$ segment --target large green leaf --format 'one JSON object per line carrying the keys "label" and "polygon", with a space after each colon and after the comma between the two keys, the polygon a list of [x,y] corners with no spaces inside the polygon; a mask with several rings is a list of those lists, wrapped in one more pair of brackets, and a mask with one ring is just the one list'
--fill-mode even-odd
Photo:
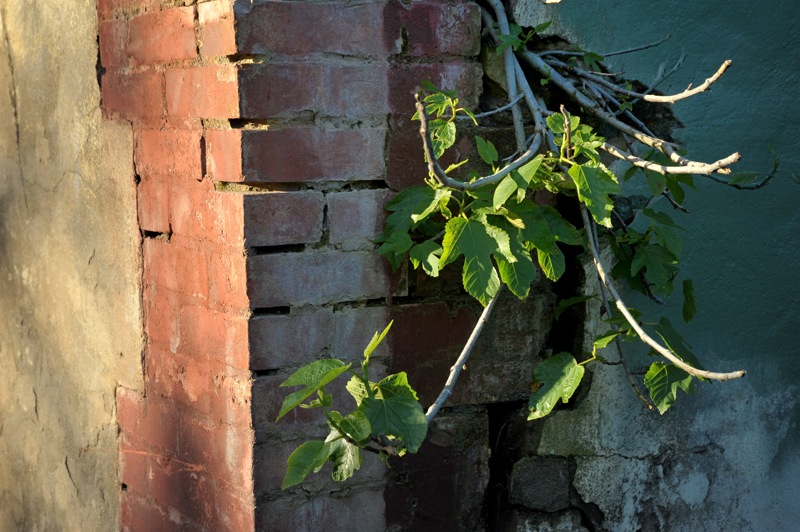
{"label": "large green leaf", "polygon": [[368,419],[361,411],[357,410],[340,419],[338,424],[341,429],[346,435],[359,444],[366,442],[372,433],[372,429]]}
{"label": "large green leaf", "polygon": [[440,269],[463,255],[464,263],[462,275],[464,286],[467,292],[478,300],[485,306],[496,293],[500,285],[500,281],[491,259],[492,253],[500,254],[495,232],[490,233],[485,224],[475,220],[456,217],[447,222],[443,244],[443,252],[439,262]]}
{"label": "large green leaf", "polygon": [[584,374],[584,368],[576,363],[575,359],[568,353],[562,352],[547,359],[536,367],[534,371],[534,381],[540,385],[539,389],[530,396],[528,420],[540,419],[550,413],[560,399],[565,403],[570,399],[580,383]]}
{"label": "large green leaf", "polygon": [[636,251],[631,263],[631,277],[637,276],[640,271],[644,269],[647,277],[653,284],[653,291],[659,293],[664,293],[668,295],[671,292],[672,280],[677,269],[678,262],[675,256],[666,248],[658,244],[652,245],[641,245],[636,247]]}
{"label": "large green leaf", "polygon": [[610,228],[612,224],[610,216],[613,209],[613,202],[609,195],[619,193],[619,186],[615,176],[602,164],[573,165],[568,171],[576,186],[579,199],[584,203],[597,223]]}
{"label": "large green leaf", "polygon": [[319,470],[326,462],[328,458],[330,450],[330,446],[328,442],[313,440],[302,444],[288,457],[288,467],[281,488],[284,489],[301,483],[312,470]]}
{"label": "large green leaf", "polygon": [[276,421],[280,420],[287,413],[299,405],[307,398],[350,368],[351,364],[345,364],[341,361],[336,359],[322,359],[311,363],[299,369],[280,385],[281,387],[296,386],[304,386],[301,390],[295,391],[285,398]]}
{"label": "large green leaf", "polygon": [[364,358],[368,363],[369,358],[372,353],[380,344],[388,333],[391,328],[393,321],[391,321],[382,332],[375,332],[370,342],[365,349],[363,353]]}
{"label": "large green leaf", "polygon": [[439,188],[432,188],[428,186],[408,187],[402,191],[386,205],[386,210],[392,213],[387,218],[383,241],[395,232],[407,232],[438,209],[440,202],[452,193],[447,189]]}
{"label": "large green leaf", "polygon": [[383,434],[388,437],[401,439],[406,449],[411,453],[415,453],[424,440],[427,433],[427,420],[415,392],[408,383],[406,374],[403,372],[387,377],[379,382],[375,387],[374,397],[366,397],[362,399],[359,409],[365,414],[372,426],[372,436]]}
{"label": "large green leaf", "polygon": [[659,321],[654,327],[657,333],[662,339],[670,350],[682,360],[695,368],[703,370],[704,368],[695,354],[691,350],[690,346],[671,324],[670,320],[665,317],[661,317]]}
{"label": "large green leaf", "polygon": [[553,281],[557,281],[563,274],[566,268],[565,258],[560,249],[556,245],[555,251],[549,253],[537,248],[537,255],[539,264],[543,272],[547,278]]}
{"label": "large green leaf", "polygon": [[528,296],[532,282],[536,279],[537,272],[529,251],[525,249],[517,234],[511,241],[511,250],[517,259],[517,262],[510,262],[503,257],[499,256],[495,256],[501,280],[505,283],[513,294],[522,299]]}
{"label": "large green leaf", "polygon": [[666,364],[660,361],[652,363],[644,379],[644,384],[649,390],[651,398],[661,414],[664,414],[675,402],[677,398],[677,391],[679,388],[690,394],[694,394],[694,385],[692,376],[683,370],[671,364]]}
{"label": "large green leaf", "polygon": [[687,279],[682,282],[683,292],[682,316],[685,322],[691,321],[697,312],[693,282],[691,279]]}

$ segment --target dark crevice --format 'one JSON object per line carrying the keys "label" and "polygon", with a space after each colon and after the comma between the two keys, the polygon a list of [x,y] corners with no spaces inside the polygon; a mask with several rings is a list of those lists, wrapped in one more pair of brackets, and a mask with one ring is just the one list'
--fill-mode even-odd
{"label": "dark crevice", "polygon": [[391,188],[384,180],[368,180],[362,181],[348,182],[341,187],[341,191],[373,190],[382,190]]}
{"label": "dark crevice", "polygon": [[[102,89],[102,77],[105,75],[106,71],[102,64],[100,50],[100,38],[98,34],[97,39],[97,51],[96,72],[98,87],[100,89]],[[102,90],[100,90],[100,95],[101,97],[100,104],[101,109],[103,105],[102,98]]]}
{"label": "dark crevice", "polygon": [[264,369],[260,370],[255,370],[251,372],[252,378],[256,379],[260,377],[273,376],[279,374],[281,370],[277,369]]}
{"label": "dark crevice", "polygon": [[489,423],[489,442],[490,451],[489,468],[490,474],[485,496],[483,514],[486,525],[489,532],[504,530],[502,516],[507,510],[507,504],[509,476],[515,462],[520,458],[519,440],[512,437],[518,430],[517,413],[527,405],[526,401],[513,401],[486,405]]}
{"label": "dark crevice", "polygon": [[145,238],[160,240],[168,243],[171,239],[172,231],[166,232],[161,232],[145,230],[142,230],[142,237]]}
{"label": "dark crevice", "polygon": [[271,122],[267,119],[257,119],[239,118],[237,119],[230,119],[229,121],[231,129],[267,129]]}
{"label": "dark crevice", "polygon": [[306,247],[304,244],[288,244],[290,245],[268,246],[256,246],[248,248],[248,254],[253,256],[289,253],[297,253],[305,251]]}
{"label": "dark crevice", "polygon": [[307,183],[272,183],[250,182],[246,181],[242,182],[214,181],[215,190],[219,192],[248,193],[292,192],[304,191],[310,188]]}
{"label": "dark crevice", "polygon": [[290,314],[291,307],[287,306],[278,306],[280,307],[256,308],[252,309],[252,316],[256,317],[258,316],[281,315],[286,315]]}
{"label": "dark crevice", "polygon": [[207,175],[206,154],[206,140],[204,134],[200,139],[200,156],[201,176],[205,177]]}

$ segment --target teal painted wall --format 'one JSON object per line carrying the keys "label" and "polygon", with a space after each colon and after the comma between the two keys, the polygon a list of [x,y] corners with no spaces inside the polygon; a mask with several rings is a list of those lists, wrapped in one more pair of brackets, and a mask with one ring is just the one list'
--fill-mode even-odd
{"label": "teal painted wall", "polygon": [[[664,528],[788,530],[800,520],[800,422],[799,394],[800,356],[796,333],[800,325],[800,289],[796,279],[800,264],[800,185],[792,179],[792,172],[800,173],[799,132],[800,124],[800,3],[788,0],[759,5],[751,1],[729,0],[643,2],[631,0],[566,0],[560,5],[544,6],[537,0],[518,0],[514,6],[518,22],[527,26],[553,19],[550,31],[563,35],[583,48],[602,53],[653,42],[670,33],[673,37],[659,47],[607,60],[612,70],[648,83],[663,62],[669,69],[685,51],[684,67],[658,88],[666,93],[677,92],[710,76],[725,59],[733,59],[733,66],[711,91],[676,104],[673,109],[686,126],[674,135],[689,151],[690,158],[713,161],[739,150],[743,157],[736,171],[771,169],[771,145],[781,158],[779,177],[761,191],[738,192],[697,177],[697,191],[685,202],[692,214],[679,217],[686,232],[683,273],[694,280],[700,312],[692,323],[681,328],[707,368],[722,371],[746,368],[748,375],[743,381],[700,386],[696,397],[687,398],[661,419],[644,413],[618,375],[600,371],[591,394],[614,405],[595,408],[601,419],[591,420],[588,411],[559,414],[546,426],[541,454],[601,454],[607,459],[580,458],[577,485],[585,500],[594,499],[618,527],[641,526],[641,514],[652,510]],[[587,430],[578,423],[591,423],[594,436],[590,451],[560,448],[563,436]],[[588,481],[602,469],[630,490],[603,494]],[[661,472],[641,470],[635,459],[660,463]],[[629,460],[611,463],[607,457],[614,454]]]}

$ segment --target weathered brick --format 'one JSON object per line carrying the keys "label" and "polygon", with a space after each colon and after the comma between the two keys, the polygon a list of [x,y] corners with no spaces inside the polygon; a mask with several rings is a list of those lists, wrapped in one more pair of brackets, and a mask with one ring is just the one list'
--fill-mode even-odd
{"label": "weathered brick", "polygon": [[[382,332],[391,320],[389,309],[385,307],[367,307],[363,308],[353,308],[337,310],[334,315],[334,340],[331,354],[337,358],[360,363],[363,357],[363,350],[369,343],[376,332]],[[375,359],[388,359],[391,353],[389,339],[395,333],[390,330],[389,334],[371,356]]]}
{"label": "weathered brick", "polygon": [[211,65],[191,68],[174,68],[166,71],[166,92],[167,112],[171,117],[184,118],[234,118],[238,117],[239,100],[237,96],[237,81],[236,68],[231,65]]}
{"label": "weathered brick", "polygon": [[453,316],[444,303],[397,306],[391,307],[390,314],[393,324],[391,335],[386,339],[391,353],[391,372],[407,371],[411,385],[419,394],[421,403],[426,406],[435,400],[447,379],[450,369],[470,334],[478,316],[463,307]]}
{"label": "weathered brick", "polygon": [[239,78],[241,116],[245,118],[270,118],[293,117],[306,111],[327,115],[355,118],[374,115],[385,115],[389,110],[387,98],[387,75],[389,68],[386,64],[368,63],[356,65],[333,63],[268,63],[241,66]]}
{"label": "weathered brick", "polygon": [[208,291],[209,301],[224,308],[231,309],[247,309],[251,305],[248,296],[246,266],[246,261],[243,251],[234,249],[226,253],[220,250],[207,256],[209,286]]}
{"label": "weathered brick", "polygon": [[[326,52],[338,54],[384,58],[392,51],[397,51],[395,39],[385,42],[384,29],[384,18],[385,4],[381,2],[358,4],[338,2],[315,3],[307,2],[269,1],[255,4],[239,4],[236,11],[237,27],[236,41],[240,52],[260,54],[273,53],[295,56],[302,56],[317,52]],[[297,28],[311,27],[314,31],[298,32]]]}
{"label": "weathered brick", "polygon": [[143,292],[144,322],[148,345],[154,345],[172,351],[176,350],[176,343],[180,341],[181,333],[179,326],[179,311],[181,303],[179,294],[161,287]]}
{"label": "weathered brick", "polygon": [[384,516],[385,506],[382,489],[353,490],[347,497],[340,497],[335,494],[319,494],[314,500],[314,504],[308,504],[308,499],[304,496],[300,498],[281,498],[258,504],[255,511],[255,525],[257,530],[293,531],[298,530],[351,530],[354,523],[358,523],[358,530],[387,530]]}
{"label": "weathered brick", "polygon": [[237,49],[235,40],[234,19],[230,0],[215,0],[198,4],[198,18],[201,30],[200,50],[203,57],[209,57],[231,55],[236,53]]}
{"label": "weathered brick", "polygon": [[141,73],[123,74],[112,71],[106,73],[103,78],[102,89],[103,107],[108,116],[117,114],[136,123],[156,123],[163,119],[164,113],[164,91],[162,74],[150,71]]}
{"label": "weathered brick", "polygon": [[396,65],[390,72],[389,91],[389,100],[392,106],[392,114],[391,121],[393,134],[388,144],[388,157],[386,181],[391,187],[398,190],[413,185],[422,183],[427,174],[427,170],[422,153],[422,146],[419,134],[419,123],[411,120],[414,110],[414,92],[423,80],[427,80],[442,88],[457,91],[463,105],[468,108],[475,108],[482,85],[482,73],[480,65],[468,62],[453,61],[445,63]]}
{"label": "weathered brick", "polygon": [[254,316],[250,321],[250,339],[251,369],[255,371],[297,366],[309,363],[331,346],[333,323],[333,311],[328,308],[307,310],[293,308],[289,315],[268,315]]}
{"label": "weathered brick", "polygon": [[136,131],[135,157],[137,172],[142,176],[153,174],[176,174],[184,177],[198,180],[202,179],[201,146],[202,130],[185,130],[165,129],[159,130],[143,129]]}
{"label": "weathered brick", "polygon": [[386,14],[386,36],[399,36],[405,31],[406,53],[413,57],[432,57],[440,54],[474,56],[480,52],[480,33],[481,29],[480,8],[475,3],[415,2],[408,3],[397,1],[387,3]]}
{"label": "weathered brick", "polygon": [[210,309],[202,304],[185,304],[180,307],[178,323],[179,327],[180,348],[182,352],[199,354],[223,363],[229,368],[244,370],[249,369],[248,324],[248,314],[243,312],[239,313],[222,312],[218,310]]}
{"label": "weathered brick", "polygon": [[253,307],[270,307],[290,305],[317,304],[385,297],[390,289],[390,281],[380,257],[376,253],[327,251],[298,253],[261,255],[248,258],[248,291]]}
{"label": "weathered brick", "polygon": [[169,242],[158,239],[150,238],[144,239],[143,246],[144,282],[146,291],[153,290],[167,290],[190,296],[206,299],[210,284],[206,260],[200,260],[207,256],[207,250],[203,244],[174,236]]}
{"label": "weathered brick", "polygon": [[97,7],[100,20],[105,20],[114,16],[120,16],[127,11],[143,12],[159,9],[160,0],[98,0]]}
{"label": "weathered brick", "polygon": [[120,499],[120,529],[124,532],[135,532],[143,530],[171,530],[182,526],[178,521],[172,519],[170,513],[162,508],[150,499],[144,496],[138,496],[131,493],[122,493]]}
{"label": "weathered brick", "polygon": [[179,443],[179,436],[177,428],[181,415],[180,411],[175,403],[155,395],[144,398],[135,391],[120,389],[117,393],[117,403],[118,419],[121,431],[121,448],[150,455],[164,456],[177,451]]}
{"label": "weathered brick", "polygon": [[248,194],[244,196],[244,231],[246,246],[273,246],[291,244],[301,244],[317,242],[322,234],[324,198],[320,192],[306,191],[302,192],[279,192]]}
{"label": "weathered brick", "polygon": [[127,65],[128,61],[128,52],[127,48],[128,36],[128,23],[124,20],[108,20],[100,22],[98,26],[99,44],[101,63],[104,68],[109,69]]}
{"label": "weathered brick", "polygon": [[383,148],[387,131],[382,128],[367,129],[323,130],[311,128],[295,128],[275,131],[242,131],[242,168],[246,181],[259,182],[340,181],[373,180],[381,178],[384,170]]}
{"label": "weathered brick", "polygon": [[146,351],[146,377],[145,384],[148,390],[158,393],[212,418],[230,425],[250,426],[250,376],[248,370],[237,370],[202,353],[188,352],[180,347],[173,353],[150,345]]}
{"label": "weathered brick", "polygon": [[340,244],[344,250],[367,249],[374,247],[374,239],[382,230],[386,215],[385,206],[393,194],[387,190],[363,190],[328,194],[327,198],[329,225],[329,236],[331,244]]}
{"label": "weathered brick", "polygon": [[196,58],[197,54],[197,47],[194,29],[194,7],[179,7],[145,14],[134,17],[130,22],[130,29],[128,51],[136,64],[150,64],[165,63],[176,60]]}
{"label": "weathered brick", "polygon": [[160,176],[150,175],[152,176],[142,176],[137,188],[138,199],[137,203],[139,226],[141,230],[161,233],[170,233],[170,208],[171,180]]}

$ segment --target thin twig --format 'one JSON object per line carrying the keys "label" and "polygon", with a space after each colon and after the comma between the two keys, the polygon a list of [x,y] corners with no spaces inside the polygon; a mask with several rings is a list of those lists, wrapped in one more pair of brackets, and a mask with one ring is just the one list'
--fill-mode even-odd
{"label": "thin twig", "polygon": [[455,364],[451,367],[449,376],[444,387],[435,401],[429,408],[426,413],[426,418],[429,424],[450,396],[458,378],[472,351],[502,291],[503,287],[502,284],[497,292],[488,303],[484,309],[467,342],[461,352]]}
{"label": "thin twig", "polygon": [[[473,115],[475,119],[484,118],[503,112],[509,109],[523,98],[525,94],[518,94],[512,101],[498,108],[492,110],[477,114]],[[472,121],[472,117],[460,115],[456,118],[459,120],[465,121],[467,120]]]}
{"label": "thin twig", "polygon": [[[618,51],[611,52],[604,54],[598,54],[604,58],[641,51],[658,46],[667,40],[671,38],[671,34],[668,34],[667,36],[656,42]],[[551,50],[542,52],[541,55],[564,56],[571,56],[582,57],[586,55],[586,52],[572,51]]]}
{"label": "thin twig", "polygon": [[[714,380],[729,380],[743,377],[747,373],[743,370],[725,373],[712,372],[698,369],[693,367],[682,360],[671,351],[656,341],[645,332],[630,312],[612,283],[601,260],[593,239],[587,239],[600,282],[605,285],[614,301],[617,308],[622,314],[642,341],[676,366],[696,377]],[[586,208],[581,204],[581,213],[587,232],[591,231],[589,218]]]}

